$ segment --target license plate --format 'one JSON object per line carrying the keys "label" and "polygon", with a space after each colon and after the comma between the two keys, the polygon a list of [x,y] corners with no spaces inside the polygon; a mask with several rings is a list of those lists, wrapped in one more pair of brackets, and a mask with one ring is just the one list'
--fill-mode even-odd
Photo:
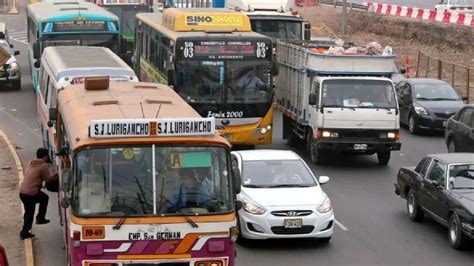
{"label": "license plate", "polygon": [[367,150],[367,144],[354,144],[354,150]]}
{"label": "license plate", "polygon": [[301,228],[302,226],[302,219],[285,219],[284,222],[284,227],[289,229],[296,228]]}
{"label": "license plate", "polygon": [[446,127],[447,123],[447,121],[443,121],[443,125],[442,123],[443,127]]}

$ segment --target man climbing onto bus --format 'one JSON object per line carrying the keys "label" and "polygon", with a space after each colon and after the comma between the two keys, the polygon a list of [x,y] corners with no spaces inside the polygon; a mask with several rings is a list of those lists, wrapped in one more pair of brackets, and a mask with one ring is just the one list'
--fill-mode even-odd
{"label": "man climbing onto bus", "polygon": [[41,191],[44,182],[51,182],[58,179],[58,173],[50,174],[49,167],[51,161],[48,150],[44,148],[39,148],[36,153],[36,159],[29,162],[24,172],[24,179],[20,186],[20,198],[24,206],[25,213],[24,214],[24,221],[22,230],[20,233],[20,238],[23,239],[35,237],[30,231],[32,227],[33,217],[35,213],[36,204],[39,204],[39,211],[36,217],[36,224],[46,224],[50,222],[46,217],[47,208],[49,199],[48,195]]}

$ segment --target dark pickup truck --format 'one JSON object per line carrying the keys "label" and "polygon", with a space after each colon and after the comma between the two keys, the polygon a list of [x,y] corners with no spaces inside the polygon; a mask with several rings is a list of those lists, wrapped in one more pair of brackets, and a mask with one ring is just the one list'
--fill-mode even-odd
{"label": "dark pickup truck", "polygon": [[417,222],[421,222],[425,214],[429,214],[432,218],[449,229],[448,234],[449,241],[452,247],[456,249],[462,249],[466,244],[469,238],[474,240],[474,153],[451,153],[447,154],[436,154],[428,155],[415,167],[406,167],[400,168],[395,185],[395,193],[403,198],[407,199],[407,210],[409,218],[413,221]]}

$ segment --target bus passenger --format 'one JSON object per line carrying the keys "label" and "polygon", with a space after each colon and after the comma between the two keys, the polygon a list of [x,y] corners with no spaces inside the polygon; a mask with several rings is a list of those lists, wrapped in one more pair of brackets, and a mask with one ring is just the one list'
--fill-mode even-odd
{"label": "bus passenger", "polygon": [[193,176],[191,171],[182,170],[181,173],[181,184],[173,188],[168,205],[167,212],[172,213],[176,212],[184,208],[203,208],[207,209],[205,204],[209,199],[209,192],[207,188],[204,183],[199,183]]}
{"label": "bus passenger", "polygon": [[256,69],[254,69],[244,75],[239,79],[237,83],[237,88],[242,89],[246,92],[255,92],[260,88],[265,86],[265,84],[260,78],[256,76]]}
{"label": "bus passenger", "polygon": [[25,209],[23,227],[20,233],[20,238],[23,239],[35,237],[30,231],[32,227],[33,219],[35,212],[36,204],[39,204],[39,211],[36,217],[36,224],[46,224],[50,222],[46,217],[47,208],[49,199],[48,195],[41,191],[44,182],[51,182],[58,179],[58,174],[56,173],[51,175],[49,169],[49,165],[51,161],[48,150],[44,148],[39,148],[36,153],[36,158],[28,163],[24,173],[24,179],[20,186],[20,191],[19,195]]}

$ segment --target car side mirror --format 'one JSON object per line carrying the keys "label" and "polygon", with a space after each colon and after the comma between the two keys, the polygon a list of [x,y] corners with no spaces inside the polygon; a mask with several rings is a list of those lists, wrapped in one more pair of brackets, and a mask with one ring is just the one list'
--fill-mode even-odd
{"label": "car side mirror", "polygon": [[36,59],[40,59],[41,57],[41,47],[39,42],[35,42],[34,44],[33,42],[33,58]]}
{"label": "car side mirror", "polygon": [[312,93],[310,94],[309,95],[309,105],[314,106],[316,106],[318,104],[317,99],[317,95],[313,93]]}
{"label": "car side mirror", "polygon": [[237,211],[243,208],[243,204],[242,201],[237,200],[235,203],[235,207],[236,211]]}
{"label": "car side mirror", "polygon": [[467,96],[463,96],[460,98],[464,101],[470,100],[469,99],[469,97]]}
{"label": "car side mirror", "polygon": [[20,55],[20,51],[14,51],[14,55],[16,56]]}
{"label": "car side mirror", "polygon": [[328,183],[330,179],[328,176],[320,176],[319,178],[319,182],[321,185],[324,184]]}

